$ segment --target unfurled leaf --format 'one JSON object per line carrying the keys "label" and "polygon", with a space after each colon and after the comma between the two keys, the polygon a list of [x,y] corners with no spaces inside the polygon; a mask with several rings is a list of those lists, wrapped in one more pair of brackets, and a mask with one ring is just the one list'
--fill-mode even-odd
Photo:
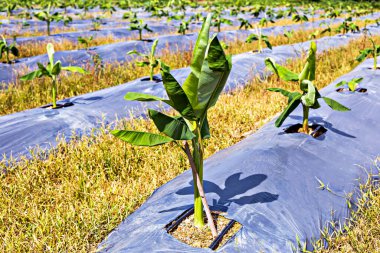
{"label": "unfurled leaf", "polygon": [[28,81],[32,80],[36,78],[38,78],[42,76],[42,73],[40,69],[37,70],[32,72],[31,72],[21,77],[20,80],[24,81]]}
{"label": "unfurled leaf", "polygon": [[181,115],[190,120],[194,120],[197,118],[194,111],[192,106],[186,94],[179,83],[177,81],[171,74],[163,69],[162,69],[161,73],[163,80],[164,86],[171,102],[171,106],[181,114]]}
{"label": "unfurled leaf", "polygon": [[282,80],[287,81],[298,81],[299,79],[298,75],[295,73],[275,63],[275,61],[271,58],[266,58],[265,60],[265,64],[269,70],[270,70],[282,79]]}
{"label": "unfurled leaf", "polygon": [[293,98],[285,109],[278,118],[275,123],[276,128],[277,127],[280,127],[288,116],[296,109],[301,102],[301,99],[302,95],[300,94]]}
{"label": "unfurled leaf", "polygon": [[322,97],[324,101],[325,101],[328,106],[334,110],[339,111],[349,111],[351,110],[338,102],[330,98],[326,97]]}
{"label": "unfurled leaf", "polygon": [[153,121],[159,131],[165,134],[175,140],[190,140],[194,138],[195,136],[192,132],[188,127],[186,123],[182,117],[178,117],[174,118],[157,111],[150,109],[149,110],[149,115],[150,117]]}
{"label": "unfurled leaf", "polygon": [[111,134],[120,139],[131,144],[139,146],[148,146],[150,147],[160,145],[174,141],[173,140],[173,139],[169,137],[151,133],[134,131],[122,130],[113,130],[112,129]]}
{"label": "unfurled leaf", "polygon": [[71,72],[79,73],[84,74],[88,73],[87,71],[80,67],[76,66],[68,66],[66,67],[62,67],[62,71],[63,70]]}

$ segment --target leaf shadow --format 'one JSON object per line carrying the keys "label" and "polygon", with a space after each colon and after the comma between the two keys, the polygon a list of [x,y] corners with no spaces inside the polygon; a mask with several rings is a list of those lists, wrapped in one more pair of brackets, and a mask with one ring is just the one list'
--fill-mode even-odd
{"label": "leaf shadow", "polygon": [[[277,200],[279,196],[278,194],[274,194],[267,192],[261,192],[249,195],[242,195],[245,193],[254,188],[258,186],[267,179],[267,176],[263,174],[255,174],[241,179],[241,172],[234,174],[230,176],[225,180],[224,187],[222,188],[218,185],[212,182],[204,180],[204,184],[205,194],[210,193],[216,193],[219,197],[219,199],[212,199],[212,205],[213,209],[216,209],[224,212],[227,211],[229,206],[234,203],[240,206],[251,204],[272,202]],[[193,181],[188,182],[190,185],[177,191],[176,194],[181,195],[192,195],[194,192]],[[161,211],[159,213],[181,210],[185,210],[192,206],[190,205],[185,205]]]}

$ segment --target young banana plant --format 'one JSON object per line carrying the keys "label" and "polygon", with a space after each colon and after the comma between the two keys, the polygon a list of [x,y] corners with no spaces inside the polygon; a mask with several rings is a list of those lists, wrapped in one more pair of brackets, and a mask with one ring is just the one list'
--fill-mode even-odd
{"label": "young banana plant", "polygon": [[94,38],[93,36],[87,37],[87,38],[79,36],[77,40],[78,40],[78,43],[82,44],[87,48],[89,47]]}
{"label": "young banana plant", "polygon": [[53,14],[51,14],[51,4],[50,2],[46,10],[42,11],[39,12],[34,14],[35,17],[40,20],[46,22],[47,28],[47,35],[50,36],[51,34],[51,30],[50,28],[51,22],[55,21],[56,22],[60,21],[64,19],[64,16],[56,12]]}
{"label": "young banana plant", "polygon": [[321,22],[319,26],[322,27],[322,26],[326,26],[327,27],[323,29],[320,34],[322,35],[326,33],[329,33],[330,38],[332,34],[332,28],[331,28],[329,23],[325,22]]}
{"label": "young banana plant", "polygon": [[292,21],[297,22],[301,22],[302,25],[303,22],[307,22],[309,20],[307,16],[308,15],[302,14],[303,15],[299,14],[294,14],[292,17]]}
{"label": "young banana plant", "polygon": [[309,41],[310,40],[318,38],[316,37],[321,33],[319,32],[321,31],[317,30],[315,31],[308,36]]}
{"label": "young banana plant", "polygon": [[47,47],[47,51],[49,62],[46,67],[42,64],[38,62],[38,69],[25,75],[20,79],[23,81],[28,81],[45,76],[51,78],[52,82],[52,109],[57,108],[56,98],[57,96],[57,87],[58,77],[62,70],[72,72],[83,73],[81,74],[87,73],[85,70],[79,67],[75,66],[62,67],[61,62],[59,61],[54,62],[54,47],[52,43],[48,43]]}
{"label": "young banana plant", "polygon": [[213,21],[212,26],[217,27],[218,32],[222,31],[221,30],[221,24],[232,25],[233,25],[232,21],[228,19],[223,18],[220,13],[216,13],[213,17],[214,17]]}
{"label": "young banana plant", "polygon": [[145,60],[143,61],[136,62],[136,65],[142,67],[149,66],[150,70],[150,80],[153,81],[154,69],[159,65],[159,61],[155,56],[156,48],[158,43],[158,39],[156,39],[153,43],[150,54],[145,54],[138,52],[135,50],[133,50],[126,53],[129,55],[137,55],[143,58]]}
{"label": "young banana plant", "polygon": [[247,38],[245,42],[247,43],[251,43],[253,41],[258,41],[258,53],[261,53],[263,49],[262,47],[262,43],[264,42],[268,48],[272,50],[272,46],[269,40],[268,36],[262,34],[262,31],[260,27],[256,26],[255,28],[256,34],[250,34]]}
{"label": "young banana plant", "polygon": [[271,18],[263,17],[265,18],[261,18],[259,22],[260,27],[268,27],[268,24],[271,23],[275,23],[275,21]]}
{"label": "young banana plant", "polygon": [[16,46],[16,42],[13,42],[13,43],[9,45],[4,37],[2,35],[2,41],[0,41],[0,59],[3,58],[3,54],[5,54],[6,60],[7,63],[11,63],[9,55],[11,54],[16,57],[20,56],[19,55],[19,51]]}
{"label": "young banana plant", "polygon": [[311,44],[307,61],[301,73],[297,74],[275,63],[274,59],[268,58],[265,61],[266,66],[281,79],[285,81],[294,81],[299,83],[299,86],[302,93],[296,91],[296,92],[287,91],[280,88],[269,88],[268,91],[278,92],[287,97],[288,99],[288,105],[275,122],[275,127],[280,127],[288,116],[301,104],[303,109],[303,117],[302,132],[309,134],[309,109],[318,109],[320,106],[318,99],[322,98],[328,106],[334,110],[341,111],[347,111],[351,110],[332,99],[327,97],[322,97],[313,83],[315,79],[316,63],[316,55],[317,47],[314,41]]}
{"label": "young banana plant", "polygon": [[360,50],[360,55],[355,59],[359,62],[361,62],[365,60],[368,56],[372,56],[374,60],[374,61],[373,69],[376,70],[377,68],[377,56],[379,56],[380,54],[380,46],[376,44],[372,38],[369,38],[370,42],[371,40],[372,48],[367,48],[363,50]]}
{"label": "young banana plant", "polygon": [[187,30],[188,32],[189,28],[190,20],[187,21],[183,20],[182,20],[178,28],[178,33],[179,33],[183,35],[187,34],[186,33]]}
{"label": "young banana plant", "polygon": [[294,35],[294,30],[286,30],[283,35],[287,38],[287,44],[290,44],[290,40]]}
{"label": "young banana plant", "polygon": [[132,21],[130,26],[129,30],[134,31],[132,30],[137,30],[139,33],[139,40],[143,40],[142,35],[143,30],[146,30],[148,32],[154,32],[148,26],[148,24],[143,23],[143,21],[141,18],[140,20],[136,20]]}
{"label": "young banana plant", "polygon": [[172,117],[154,110],[149,110],[149,116],[153,121],[159,131],[165,135],[125,130],[113,130],[111,133],[118,138],[131,144],[139,146],[152,146],[161,145],[167,143],[173,143],[180,147],[186,154],[189,160],[192,171],[194,183],[194,225],[198,227],[204,227],[204,222],[203,207],[204,207],[212,233],[215,237],[217,234],[211,215],[211,213],[204,194],[203,183],[203,170],[204,140],[210,137],[210,132],[207,119],[208,111],[211,107],[215,105],[221,92],[224,88],[232,66],[231,60],[231,56],[226,56],[218,39],[215,35],[209,40],[209,32],[211,24],[211,15],[209,14],[204,23],[196,43],[191,64],[191,71],[184,83],[182,87],[171,74],[169,68],[165,64],[161,63],[161,73],[163,78],[163,82],[168,98],[166,99],[146,94],[130,92],[125,95],[125,99],[133,101],[161,101],[172,107],[179,115]]}
{"label": "young banana plant", "polygon": [[342,32],[343,34],[343,35],[351,31],[352,32],[359,32],[360,30],[358,26],[354,23],[351,21],[353,20],[352,17],[347,17],[342,23],[336,30],[336,32]]}
{"label": "young banana plant", "polygon": [[349,91],[354,92],[355,92],[358,87],[359,83],[364,79],[362,78],[354,78],[349,81],[342,81],[337,84],[336,83],[336,87],[339,87],[347,85],[347,86],[349,90]]}

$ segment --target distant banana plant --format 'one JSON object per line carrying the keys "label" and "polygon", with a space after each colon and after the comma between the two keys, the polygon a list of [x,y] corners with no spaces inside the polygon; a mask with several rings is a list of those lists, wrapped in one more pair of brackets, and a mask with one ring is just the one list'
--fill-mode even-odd
{"label": "distant banana plant", "polygon": [[294,30],[286,30],[283,35],[287,38],[287,44],[291,44],[290,43],[291,38],[294,36]]}
{"label": "distant banana plant", "polygon": [[148,24],[144,23],[142,19],[138,20],[134,20],[131,22],[129,30],[134,31],[132,30],[137,30],[139,33],[139,40],[143,40],[142,33],[145,29],[148,32],[154,32],[148,26]]}
{"label": "distant banana plant", "polygon": [[374,62],[373,69],[376,70],[377,68],[377,56],[379,56],[380,54],[380,45],[376,45],[375,41],[371,38],[368,39],[371,41],[372,46],[371,48],[367,48],[363,50],[360,51],[360,55],[355,59],[360,62],[361,62],[365,60],[368,56],[372,56],[374,60]]}
{"label": "distant banana plant", "polygon": [[332,99],[327,97],[322,97],[313,83],[315,79],[316,63],[316,55],[317,47],[314,41],[311,44],[307,61],[301,73],[297,74],[275,63],[274,59],[268,58],[265,61],[266,67],[284,81],[294,81],[299,83],[299,86],[302,93],[289,91],[279,88],[269,88],[268,91],[278,92],[287,97],[288,99],[288,105],[275,122],[275,127],[280,127],[288,116],[301,104],[303,109],[303,118],[302,131],[307,134],[309,134],[309,109],[318,109],[320,106],[318,99],[322,98],[328,106],[337,111],[347,111],[351,110]]}
{"label": "distant banana plant", "polygon": [[350,18],[346,18],[342,23],[336,30],[336,32],[342,32],[343,34],[343,35],[349,32],[359,32],[360,30],[358,26],[354,23],[352,21],[352,17],[348,17]]}
{"label": "distant banana plant", "polygon": [[159,64],[159,58],[158,60],[155,56],[156,48],[158,43],[158,39],[156,39],[153,43],[150,54],[145,54],[138,52],[135,50],[130,51],[126,54],[131,55],[137,55],[143,58],[145,60],[136,62],[136,65],[142,67],[149,66],[150,70],[150,80],[153,81],[154,71],[154,70]]}
{"label": "distant banana plant", "polygon": [[161,72],[168,99],[162,98],[147,94],[130,92],[125,95],[125,100],[146,102],[153,101],[160,101],[165,103],[172,107],[179,115],[173,117],[157,111],[150,109],[148,115],[153,121],[157,128],[163,135],[146,132],[142,132],[127,130],[114,130],[110,132],[118,138],[133,145],[142,146],[155,146],[167,143],[174,143],[184,151],[190,163],[192,171],[194,184],[194,225],[198,227],[204,227],[204,220],[203,207],[204,207],[213,236],[216,237],[217,233],[205,195],[203,187],[203,175],[204,141],[206,138],[210,138],[210,131],[207,117],[209,113],[209,109],[215,105],[221,92],[224,88],[232,66],[231,57],[225,55],[216,35],[209,39],[209,32],[211,24],[211,15],[209,14],[199,34],[194,50],[190,73],[182,86],[177,81],[171,74],[169,68],[165,64],[161,63]]}
{"label": "distant banana plant", "polygon": [[40,20],[46,22],[47,28],[47,35],[49,36],[51,35],[51,31],[50,27],[52,22],[60,22],[58,21],[64,20],[65,25],[67,25],[72,19],[64,16],[57,12],[56,12],[53,14],[51,14],[51,3],[49,3],[47,9],[43,11],[38,12],[34,14],[35,17]]}
{"label": "distant banana plant", "polygon": [[4,37],[2,35],[2,39],[0,42],[0,59],[3,58],[3,54],[4,54],[6,59],[6,63],[11,63],[10,58],[10,54],[11,54],[16,57],[20,56],[19,55],[19,51],[17,47],[16,48],[16,44],[15,40],[12,44],[9,45]]}
{"label": "distant banana plant", "polygon": [[244,26],[245,31],[246,30],[253,28],[252,24],[249,22],[250,21],[242,18],[237,19],[241,22],[240,23],[239,29],[242,29]]}
{"label": "distant banana plant", "polygon": [[294,14],[292,17],[292,21],[297,22],[301,22],[301,25],[303,22],[307,22],[309,20],[307,16],[308,15],[302,14]]}
{"label": "distant banana plant", "polygon": [[87,37],[87,38],[79,36],[77,40],[78,40],[78,43],[82,44],[87,48],[89,47],[92,42],[94,38],[93,36]]}
{"label": "distant banana plant", "polygon": [[322,35],[326,33],[329,33],[330,38],[332,34],[333,29],[332,31],[332,29],[328,23],[323,21],[324,22],[321,22],[319,26],[322,27],[322,26],[326,26],[327,27],[323,29],[320,33]]}
{"label": "distant banana plant", "polygon": [[262,44],[264,42],[268,48],[272,50],[272,46],[269,40],[268,36],[262,34],[262,29],[256,26],[255,31],[257,32],[254,34],[250,34],[247,38],[245,42],[248,43],[250,43],[254,41],[258,41],[258,53],[261,53],[263,49]]}
{"label": "distant banana plant", "polygon": [[265,18],[261,18],[259,22],[260,27],[268,27],[269,23],[275,23],[275,21],[271,18],[263,17]]}
{"label": "distant banana plant", "polygon": [[231,20],[223,18],[220,13],[216,13],[213,17],[213,19],[212,26],[217,27],[218,32],[222,31],[221,30],[221,24],[231,25],[233,24]]}
{"label": "distant banana plant", "polygon": [[183,20],[182,20],[178,28],[178,33],[179,33],[183,35],[187,34],[186,33],[187,30],[188,32],[189,28],[190,20],[187,21]]}
{"label": "distant banana plant", "polygon": [[29,73],[20,78],[23,81],[28,81],[45,76],[51,78],[52,82],[52,107],[53,109],[57,108],[56,97],[57,99],[57,87],[58,77],[62,70],[71,72],[75,72],[84,74],[88,72],[81,68],[76,66],[72,66],[62,67],[61,62],[59,61],[54,62],[54,53],[55,53],[53,44],[48,43],[47,47],[47,51],[49,60],[49,62],[46,67],[42,63],[37,63],[38,66],[38,70]]}
{"label": "distant banana plant", "polygon": [[310,40],[318,38],[316,37],[321,33],[319,32],[321,31],[317,30],[315,31],[308,36],[309,41]]}
{"label": "distant banana plant", "polygon": [[339,87],[347,85],[347,86],[349,90],[350,91],[355,92],[359,84],[363,79],[364,78],[354,78],[349,81],[342,81],[337,84],[336,83],[336,87]]}

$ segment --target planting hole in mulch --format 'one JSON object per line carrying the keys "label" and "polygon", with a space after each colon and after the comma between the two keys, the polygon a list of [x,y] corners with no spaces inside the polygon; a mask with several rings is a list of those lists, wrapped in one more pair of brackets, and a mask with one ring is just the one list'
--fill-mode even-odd
{"label": "planting hole in mulch", "polygon": [[[347,88],[338,88],[336,91],[341,93],[344,92],[352,92]],[[355,92],[364,93],[368,92],[367,91],[367,89],[365,88],[359,88],[355,89]]]}
{"label": "planting hole in mulch", "polygon": [[[162,79],[156,76],[153,76],[153,80],[152,81],[156,82],[157,82],[157,83],[162,81]],[[142,81],[151,81],[150,79],[150,77],[146,77],[146,78],[139,79]]]}
{"label": "planting hole in mulch", "polygon": [[18,60],[13,60],[9,62],[5,61],[0,62],[3,64],[11,65],[21,62]]}
{"label": "planting hole in mulch", "polygon": [[[316,124],[313,124],[309,126],[309,133],[306,133],[312,136],[313,138],[317,138],[321,136],[327,132],[327,129],[320,125]],[[290,133],[288,134],[297,133],[304,133],[303,130],[302,124],[296,124],[284,129],[285,134],[286,133]]]}
{"label": "planting hole in mulch", "polygon": [[66,102],[68,103],[60,104],[56,104],[58,105],[54,108],[52,106],[52,104],[48,104],[40,107],[41,108],[46,109],[59,109],[67,107],[74,106],[74,103],[70,102]]}
{"label": "planting hole in mulch", "polygon": [[[375,68],[371,67],[366,68],[372,70]],[[376,70],[379,70],[380,68],[380,67],[376,67]]]}
{"label": "planting hole in mulch", "polygon": [[218,211],[212,211],[212,215],[218,232],[218,237],[214,239],[212,235],[211,231],[207,223],[206,215],[204,215],[205,219],[205,226],[202,228],[198,228],[194,226],[194,222],[193,207],[183,213],[177,218],[168,224],[165,228],[168,233],[178,240],[189,245],[193,247],[200,248],[211,248],[212,250],[216,250],[222,246],[238,232],[242,226],[241,224],[233,220],[231,220],[223,216],[225,213]]}

